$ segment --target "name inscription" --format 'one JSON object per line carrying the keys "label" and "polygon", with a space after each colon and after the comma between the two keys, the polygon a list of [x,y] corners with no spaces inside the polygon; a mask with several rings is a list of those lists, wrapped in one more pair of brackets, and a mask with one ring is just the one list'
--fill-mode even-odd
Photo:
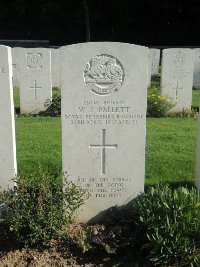
{"label": "name inscription", "polygon": [[65,114],[65,120],[68,125],[75,125],[77,126],[86,125],[90,126],[95,125],[99,125],[103,126],[110,125],[136,125],[139,121],[144,119],[144,114],[137,114],[133,113],[131,107],[129,106],[127,101],[83,101],[82,105],[78,106],[76,113]]}

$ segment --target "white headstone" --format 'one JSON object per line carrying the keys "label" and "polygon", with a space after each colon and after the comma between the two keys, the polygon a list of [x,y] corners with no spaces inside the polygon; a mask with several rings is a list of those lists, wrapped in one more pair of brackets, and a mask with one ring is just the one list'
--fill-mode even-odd
{"label": "white headstone", "polygon": [[151,67],[152,63],[151,52],[149,48],[148,53],[148,63],[147,67],[148,71],[147,86],[150,86],[151,84]]}
{"label": "white headstone", "polygon": [[4,190],[8,188],[12,188],[14,184],[13,179],[16,175],[17,170],[16,155],[15,129],[14,114],[13,94],[12,77],[12,68],[11,49],[10,47],[0,46],[0,82],[1,86],[0,95],[0,190]]}
{"label": "white headstone", "polygon": [[194,66],[193,81],[193,86],[196,87],[200,87],[200,48],[195,48],[194,51]]}
{"label": "white headstone", "polygon": [[88,221],[112,206],[125,204],[142,192],[144,188],[145,154],[146,110],[147,79],[148,49],[144,47],[129,44],[119,43],[99,42],[101,43],[90,43],[67,46],[60,49],[61,71],[62,113],[62,142],[63,164],[63,172],[69,174],[69,179],[80,184],[82,188],[86,189],[89,193],[90,197],[81,209],[78,216],[78,220],[83,221]]}
{"label": "white headstone", "polygon": [[194,58],[194,51],[191,49],[184,49],[175,48],[171,49],[167,49],[163,50],[162,61],[162,70],[161,89],[162,95],[168,97],[172,99],[175,105],[170,111],[181,111],[184,109],[190,110],[192,102],[192,88],[193,80]]}
{"label": "white headstone", "polygon": [[51,48],[50,51],[51,49],[51,66],[52,82],[52,86],[55,87],[59,87],[60,89],[60,62],[59,53],[59,49],[55,49]]}
{"label": "white headstone", "polygon": [[13,86],[19,87],[19,73],[18,58],[18,52],[20,48],[18,47],[13,47],[15,48],[11,48],[12,56],[12,62],[13,78]]}
{"label": "white headstone", "polygon": [[159,73],[159,69],[160,55],[160,49],[150,49],[151,63],[151,76],[156,75]]}
{"label": "white headstone", "polygon": [[27,49],[22,47],[19,51],[19,63],[20,97],[20,113],[22,114],[27,113],[36,114],[40,112],[45,110],[45,102],[52,97],[52,93],[51,70],[51,53],[49,49],[41,48],[33,48]]}

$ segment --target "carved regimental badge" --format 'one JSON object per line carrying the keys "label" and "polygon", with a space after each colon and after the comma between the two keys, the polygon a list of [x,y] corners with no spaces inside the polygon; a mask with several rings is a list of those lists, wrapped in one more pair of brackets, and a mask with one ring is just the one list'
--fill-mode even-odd
{"label": "carved regimental badge", "polygon": [[41,69],[42,67],[42,55],[43,54],[34,52],[32,53],[28,53],[26,54],[27,64],[27,68],[32,69]]}
{"label": "carved regimental badge", "polygon": [[98,55],[93,58],[88,62],[84,71],[84,79],[85,83],[90,90],[95,93],[99,95],[107,95],[111,93],[119,90],[123,83],[124,79],[124,70],[122,65],[119,60],[112,56],[111,55],[101,54],[102,55]]}
{"label": "carved regimental badge", "polygon": [[183,65],[185,60],[184,57],[184,56],[181,51],[178,51],[176,56],[173,60],[173,64],[174,63],[176,67],[179,67]]}

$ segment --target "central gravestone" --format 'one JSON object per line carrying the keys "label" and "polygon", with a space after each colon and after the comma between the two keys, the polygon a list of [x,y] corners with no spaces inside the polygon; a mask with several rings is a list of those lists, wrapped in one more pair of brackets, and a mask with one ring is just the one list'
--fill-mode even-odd
{"label": "central gravestone", "polygon": [[62,137],[63,171],[68,177],[68,179],[78,184],[88,192],[90,196],[79,212],[78,216],[78,220],[84,222],[94,218],[107,209],[116,205],[124,205],[144,190],[145,151],[146,113],[147,68],[148,60],[148,49],[144,47],[128,44],[103,42],[105,43],[92,43],[72,45],[60,48],[61,70],[62,114]]}

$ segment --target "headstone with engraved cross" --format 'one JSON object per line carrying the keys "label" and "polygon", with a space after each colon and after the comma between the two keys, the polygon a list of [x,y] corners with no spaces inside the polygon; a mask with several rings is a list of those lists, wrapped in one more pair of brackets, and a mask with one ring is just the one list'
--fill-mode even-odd
{"label": "headstone with engraved cross", "polygon": [[100,42],[96,43],[78,44],[60,48],[61,70],[62,116],[62,138],[63,172],[67,173],[68,179],[77,183],[89,193],[90,197],[79,211],[77,219],[80,221],[98,220],[101,213],[107,209],[115,205],[122,206],[138,195],[144,188],[145,149],[146,107],[147,77],[148,49],[144,47],[128,44],[120,43]]}
{"label": "headstone with engraved cross", "polygon": [[19,69],[20,91],[20,114],[27,113],[36,114],[46,109],[45,104],[46,101],[51,99],[52,95],[51,69],[51,53],[49,49],[41,48],[32,48],[28,49],[24,48],[21,48],[18,53],[19,62]]}
{"label": "headstone with engraved cross", "polygon": [[14,183],[12,179],[16,177],[15,176],[17,171],[16,154],[15,129],[14,112],[13,96],[12,79],[12,68],[11,49],[10,47],[0,46],[0,82],[1,86],[0,95],[0,191],[8,189],[13,187]]}
{"label": "headstone with engraved cross", "polygon": [[15,87],[19,87],[19,73],[18,58],[18,52],[20,48],[21,47],[13,47],[12,49],[11,47],[12,57],[12,62],[13,78],[13,86]]}
{"label": "headstone with engraved cross", "polygon": [[162,72],[161,87],[161,91],[162,95],[172,99],[172,102],[176,105],[169,112],[180,112],[184,109],[191,110],[192,98],[193,73],[194,65],[194,52],[192,49],[178,48],[174,48],[172,49],[167,49],[163,50],[162,61]]}

